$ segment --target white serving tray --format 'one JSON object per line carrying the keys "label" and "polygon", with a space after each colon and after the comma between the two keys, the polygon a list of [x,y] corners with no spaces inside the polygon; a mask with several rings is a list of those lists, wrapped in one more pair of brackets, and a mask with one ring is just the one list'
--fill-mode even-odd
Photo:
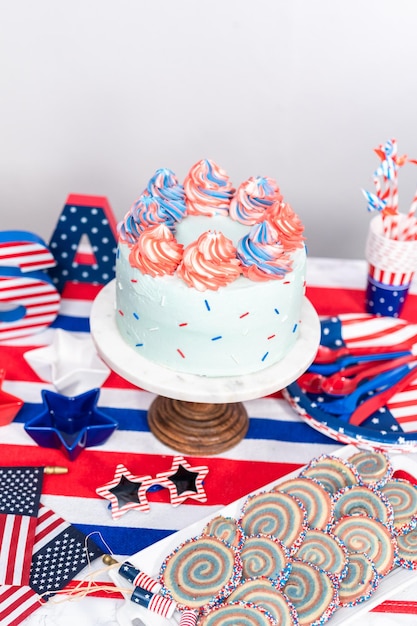
{"label": "white serving tray", "polygon": [[[385,577],[380,583],[377,590],[369,600],[351,608],[341,608],[337,610],[327,623],[331,626],[346,626],[353,623],[358,624],[360,617],[367,613],[373,608],[417,581],[417,572],[401,568],[397,568]],[[128,560],[141,570],[156,578],[159,572],[161,565],[167,556],[181,543],[200,534],[209,520],[214,517],[211,515],[175,533],[131,556]],[[163,618],[154,613],[132,603],[126,595],[126,601],[116,616],[121,626],[178,626],[180,619],[180,613],[176,611],[171,619]],[[406,472],[417,479],[417,454],[393,454],[390,458],[395,471],[402,470]],[[248,496],[244,496],[219,510],[217,514],[233,517],[239,517],[240,509]],[[347,445],[334,452],[334,456],[346,459],[359,450],[356,446]],[[269,489],[285,480],[299,475],[301,468],[266,485],[252,493]],[[109,574],[117,586],[126,588],[126,580],[119,576],[116,570]]]}

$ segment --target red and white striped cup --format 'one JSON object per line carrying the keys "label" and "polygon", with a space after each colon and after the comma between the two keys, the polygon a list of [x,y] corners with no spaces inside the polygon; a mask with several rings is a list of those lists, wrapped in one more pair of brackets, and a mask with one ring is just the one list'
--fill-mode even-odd
{"label": "red and white striped cup", "polygon": [[[396,239],[388,235],[400,236],[407,219],[406,215],[400,214],[383,218],[379,213],[370,223],[365,250],[365,256],[368,263],[368,282],[365,300],[367,312],[376,315],[399,317],[417,266],[417,240],[404,240]],[[391,222],[387,227],[387,220]]]}

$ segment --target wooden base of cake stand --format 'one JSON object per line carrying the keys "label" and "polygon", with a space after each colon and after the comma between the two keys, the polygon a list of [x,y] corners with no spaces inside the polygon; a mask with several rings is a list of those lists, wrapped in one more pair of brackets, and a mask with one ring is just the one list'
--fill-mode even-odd
{"label": "wooden base of cake stand", "polygon": [[172,399],[161,396],[157,396],[148,410],[148,423],[151,431],[157,439],[168,446],[185,454],[203,456],[217,454],[231,448],[244,438],[248,429],[249,421],[245,406],[240,402],[219,404],[194,402]]}

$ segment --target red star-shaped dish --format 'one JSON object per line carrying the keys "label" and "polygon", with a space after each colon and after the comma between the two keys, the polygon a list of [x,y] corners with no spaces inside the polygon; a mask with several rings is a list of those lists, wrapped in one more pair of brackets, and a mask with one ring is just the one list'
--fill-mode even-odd
{"label": "red star-shaped dish", "polygon": [[154,479],[150,475],[140,476],[135,476],[122,464],[117,465],[113,479],[104,485],[96,489],[96,493],[111,502],[111,510],[113,519],[118,519],[129,510],[134,509],[145,512],[149,511],[149,503],[147,499],[146,493],[149,487],[154,483]]}
{"label": "red star-shaped dish", "polygon": [[0,369],[0,426],[6,425],[12,422],[15,417],[24,403],[22,400],[2,390],[2,386],[5,376],[5,370]]}
{"label": "red star-shaped dish", "polygon": [[201,466],[191,467],[189,463],[181,456],[175,456],[170,470],[156,475],[155,482],[160,485],[169,489],[170,492],[171,504],[176,507],[188,498],[203,502],[207,502],[207,497],[203,486],[203,482],[209,470],[207,466]]}

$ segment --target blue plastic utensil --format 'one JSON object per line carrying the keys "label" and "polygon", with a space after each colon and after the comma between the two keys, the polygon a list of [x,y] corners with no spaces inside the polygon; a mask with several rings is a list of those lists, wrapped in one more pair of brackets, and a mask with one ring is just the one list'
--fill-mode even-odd
{"label": "blue plastic utensil", "polygon": [[410,370],[410,366],[406,364],[372,378],[361,385],[353,392],[341,398],[334,400],[320,403],[320,408],[325,411],[334,415],[342,415],[351,414],[357,407],[364,396],[369,396],[370,392],[374,392],[383,391],[403,378]]}
{"label": "blue plastic utensil", "polygon": [[372,362],[382,360],[393,359],[395,358],[413,354],[411,351],[402,351],[394,353],[384,353],[355,356],[352,355],[343,357],[332,363],[326,364],[313,363],[309,368],[308,371],[325,375],[329,375],[335,373],[348,366],[361,362]]}

